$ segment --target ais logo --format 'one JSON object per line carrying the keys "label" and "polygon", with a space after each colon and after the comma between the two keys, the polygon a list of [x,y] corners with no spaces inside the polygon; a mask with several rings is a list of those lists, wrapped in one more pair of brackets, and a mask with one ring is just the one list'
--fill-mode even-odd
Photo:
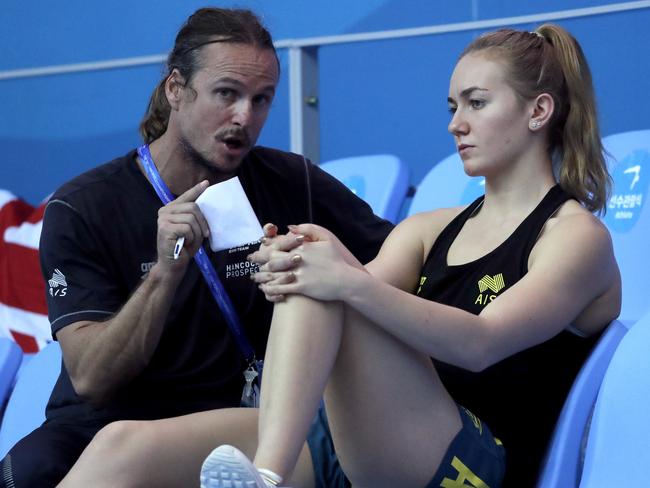
{"label": "ais logo", "polygon": [[58,296],[62,297],[67,295],[67,283],[65,277],[59,269],[55,269],[51,279],[48,280],[49,288],[49,292],[51,296]]}

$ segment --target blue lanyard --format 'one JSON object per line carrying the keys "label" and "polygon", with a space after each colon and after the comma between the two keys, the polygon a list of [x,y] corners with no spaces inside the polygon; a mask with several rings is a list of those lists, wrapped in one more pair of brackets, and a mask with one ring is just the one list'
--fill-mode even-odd
{"label": "blue lanyard", "polygon": [[[262,369],[262,361],[255,360],[255,352],[246,337],[234,307],[203,247],[200,246],[194,258],[213,296],[226,320],[228,326],[245,358],[250,366],[254,364],[260,373]],[[160,175],[154,163],[150,153],[148,144],[145,144],[136,149],[151,183],[159,197],[165,205],[173,201],[174,197]]]}

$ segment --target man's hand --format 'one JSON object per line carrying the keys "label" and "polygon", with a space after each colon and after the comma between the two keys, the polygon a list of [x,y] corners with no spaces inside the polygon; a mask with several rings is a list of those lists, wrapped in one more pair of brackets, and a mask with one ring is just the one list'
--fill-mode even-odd
{"label": "man's hand", "polygon": [[[195,254],[205,238],[209,236],[210,231],[207,222],[195,201],[209,185],[208,181],[204,180],[186,191],[173,201],[162,207],[158,213],[158,229],[157,240],[158,262],[167,270],[184,270],[191,257]],[[181,236],[185,239],[183,248],[178,259],[174,261],[173,254],[176,242]]]}

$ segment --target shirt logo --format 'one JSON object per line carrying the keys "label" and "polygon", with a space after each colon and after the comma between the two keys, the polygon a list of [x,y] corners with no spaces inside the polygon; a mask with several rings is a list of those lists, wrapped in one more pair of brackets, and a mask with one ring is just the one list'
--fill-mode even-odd
{"label": "shirt logo", "polygon": [[49,292],[51,296],[66,296],[67,292],[67,283],[65,277],[61,271],[57,269],[55,269],[51,279],[48,280],[49,288]]}
{"label": "shirt logo", "polygon": [[426,282],[427,278],[426,276],[421,276],[419,281],[419,285],[416,292],[416,295],[419,295],[425,282]]}
{"label": "shirt logo", "polygon": [[[482,305],[484,306],[493,301],[501,290],[505,288],[505,283],[502,272],[493,276],[486,275],[478,281],[479,293],[475,301],[475,304]],[[488,290],[493,293],[487,292]]]}
{"label": "shirt logo", "polygon": [[246,260],[243,261],[232,263],[226,265],[225,276],[226,279],[243,277],[254,274],[259,271],[259,265],[255,263],[252,263]]}
{"label": "shirt logo", "polygon": [[156,263],[155,261],[151,262],[142,262],[140,265],[141,271],[142,273],[141,278],[142,280],[146,279],[147,276],[150,270]]}
{"label": "shirt logo", "polygon": [[489,289],[495,293],[497,293],[506,286],[505,285],[502,272],[492,277],[486,275],[478,281],[478,286],[481,293],[482,293]]}

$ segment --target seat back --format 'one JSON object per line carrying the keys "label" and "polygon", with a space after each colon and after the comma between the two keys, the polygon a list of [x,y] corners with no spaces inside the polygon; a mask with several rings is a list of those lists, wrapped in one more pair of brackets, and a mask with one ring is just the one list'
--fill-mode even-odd
{"label": "seat back", "polygon": [[606,329],[578,374],[566,399],[558,419],[547,453],[538,484],[536,488],[574,488],[578,486],[582,465],[581,453],[586,426],[594,405],[601,383],[614,352],[628,329],[622,322],[615,320]]}
{"label": "seat back", "polygon": [[322,163],[319,167],[336,178],[371,206],[375,214],[394,223],[397,221],[401,207],[408,191],[409,183],[409,174],[407,166],[398,157],[391,155],[367,155],[334,160]]}
{"label": "seat back", "polygon": [[21,364],[23,354],[21,348],[11,339],[4,337],[0,337],[0,415],[3,410],[14,383],[17,372]]}
{"label": "seat back", "polygon": [[650,274],[650,261],[647,256],[650,245],[650,206],[647,201],[650,196],[650,130],[642,130],[611,135],[603,139],[603,145],[609,154],[608,165],[614,181],[613,190],[604,219],[612,237],[615,255],[621,271],[623,287],[623,301],[620,319],[633,321],[637,320],[650,310],[650,302],[645,285]]}
{"label": "seat back", "polygon": [[0,458],[4,457],[9,450],[21,439],[45,421],[45,408],[60,372],[62,359],[60,347],[57,342],[52,342],[46,346],[32,357],[22,368],[6,407],[0,430]]}
{"label": "seat back", "polygon": [[606,371],[596,402],[589,430],[585,454],[585,458],[580,488],[593,488],[621,486],[648,486],[648,466],[650,466],[650,424],[647,419],[650,400],[650,312],[632,326],[617,348]]}
{"label": "seat back", "polygon": [[454,153],[438,163],[430,170],[417,187],[408,211],[409,216],[419,212],[468,204],[484,193],[485,180],[481,177],[468,177],[463,169],[463,163],[458,153]]}

